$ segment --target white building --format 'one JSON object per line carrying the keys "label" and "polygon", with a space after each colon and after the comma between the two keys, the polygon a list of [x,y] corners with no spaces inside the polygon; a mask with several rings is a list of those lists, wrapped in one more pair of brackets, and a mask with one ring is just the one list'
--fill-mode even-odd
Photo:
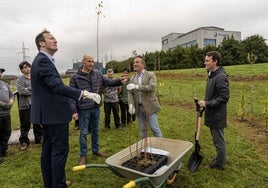
{"label": "white building", "polygon": [[191,31],[187,33],[171,33],[163,37],[162,38],[162,50],[165,51],[176,48],[177,46],[188,47],[192,46],[197,44],[199,48],[202,48],[210,45],[213,46],[217,46],[223,41],[224,37],[229,38],[233,36],[235,40],[241,40],[241,32],[237,31],[225,31],[224,29],[217,27],[211,26],[207,26],[209,27],[201,27]]}

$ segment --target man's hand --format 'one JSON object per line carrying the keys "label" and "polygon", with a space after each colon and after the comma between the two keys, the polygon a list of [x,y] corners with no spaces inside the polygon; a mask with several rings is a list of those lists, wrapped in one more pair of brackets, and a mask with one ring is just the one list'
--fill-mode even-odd
{"label": "man's hand", "polygon": [[98,104],[100,104],[101,100],[101,99],[100,95],[99,95],[95,93],[91,93],[85,90],[83,90],[83,98],[86,98],[91,99],[97,103]]}
{"label": "man's hand", "polygon": [[200,100],[199,102],[198,100],[198,104],[202,109],[202,107],[206,107],[206,101],[202,100]]}
{"label": "man's hand", "polygon": [[74,113],[72,116],[72,117],[74,120],[78,120],[78,113]]}
{"label": "man's hand", "polygon": [[135,107],[131,104],[129,104],[129,113],[133,115],[134,113],[135,115]]}
{"label": "man's hand", "polygon": [[127,85],[127,90],[139,89],[139,85],[133,84],[132,83]]}
{"label": "man's hand", "polygon": [[127,78],[123,76],[120,78],[121,84],[125,84],[127,80]]}

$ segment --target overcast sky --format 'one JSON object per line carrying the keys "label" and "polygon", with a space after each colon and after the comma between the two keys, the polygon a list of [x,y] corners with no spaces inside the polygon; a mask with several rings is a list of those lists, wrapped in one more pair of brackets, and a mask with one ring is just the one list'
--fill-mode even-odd
{"label": "overcast sky", "polygon": [[[161,37],[173,32],[182,33],[186,33],[199,27],[212,26],[223,28],[228,31],[242,31],[242,40],[252,35],[259,34],[268,40],[268,15],[267,10],[268,4],[268,0],[226,0],[222,1],[216,0],[111,0],[103,0],[103,5],[102,12],[99,23],[99,57],[100,61],[121,60],[132,56],[132,51],[136,50],[138,54],[157,51],[161,50]],[[72,62],[80,61],[83,55],[89,53],[93,55],[97,60],[97,12],[96,8],[100,2],[96,0],[64,0],[60,1],[52,0],[0,0],[0,66],[6,69],[5,74],[13,74],[20,75],[18,64],[23,60],[22,51],[22,42],[27,49],[26,51],[27,59],[31,64],[37,52],[37,50],[34,42],[35,36],[45,28],[53,34],[58,42],[58,50],[55,54],[56,66],[61,73],[67,69],[72,67]]]}

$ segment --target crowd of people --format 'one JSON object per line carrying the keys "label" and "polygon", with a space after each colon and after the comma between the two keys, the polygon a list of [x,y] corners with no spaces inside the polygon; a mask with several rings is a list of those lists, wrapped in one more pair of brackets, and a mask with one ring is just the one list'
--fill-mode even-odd
{"label": "crowd of people", "polygon": [[[65,167],[69,150],[69,124],[73,118],[80,135],[78,140],[80,147],[78,164],[83,165],[87,164],[88,146],[87,136],[91,133],[91,154],[101,157],[107,157],[105,153],[101,152],[99,146],[99,131],[100,117],[102,102],[105,115],[104,126],[107,130],[111,129],[111,113],[112,111],[115,128],[119,129],[128,125],[137,120],[139,125],[140,133],[142,139],[149,136],[149,130],[156,137],[164,137],[159,125],[157,114],[160,110],[160,106],[156,94],[157,81],[155,73],[146,70],[146,64],[143,56],[134,56],[133,65],[134,72],[131,76],[128,68],[123,69],[121,78],[114,78],[114,72],[111,68],[107,70],[107,75],[103,75],[100,71],[94,69],[94,58],[89,54],[85,54],[82,59],[82,65],[70,79],[69,86],[64,85],[56,68],[53,56],[58,49],[55,37],[46,29],[36,36],[35,41],[38,51],[32,65],[26,61],[20,62],[19,67],[22,74],[16,81],[17,95],[21,134],[19,138],[21,151],[27,150],[30,143],[28,133],[33,123],[34,144],[42,144],[41,161],[41,171],[45,188],[67,187],[72,183],[66,180]],[[219,52],[210,52],[206,54],[204,63],[209,74],[205,98],[197,103],[206,109],[205,124],[210,128],[217,155],[210,168],[222,169],[226,162],[226,147],[223,129],[227,126],[226,119],[226,107],[229,97],[229,89],[228,76],[220,65],[221,58]],[[8,143],[11,133],[11,125],[10,110],[15,100],[15,96],[7,83],[0,80],[0,163],[4,162],[3,157],[7,157]],[[0,68],[0,79],[5,69]]]}

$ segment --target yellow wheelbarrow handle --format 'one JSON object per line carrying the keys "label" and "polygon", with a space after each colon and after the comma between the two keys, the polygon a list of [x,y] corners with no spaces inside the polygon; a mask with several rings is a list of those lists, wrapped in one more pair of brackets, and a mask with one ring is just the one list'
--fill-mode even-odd
{"label": "yellow wheelbarrow handle", "polygon": [[130,182],[123,186],[123,188],[134,188],[136,185],[135,181],[131,180]]}
{"label": "yellow wheelbarrow handle", "polygon": [[80,166],[76,166],[72,168],[72,171],[76,171],[83,170],[86,168],[86,165],[78,165]]}

